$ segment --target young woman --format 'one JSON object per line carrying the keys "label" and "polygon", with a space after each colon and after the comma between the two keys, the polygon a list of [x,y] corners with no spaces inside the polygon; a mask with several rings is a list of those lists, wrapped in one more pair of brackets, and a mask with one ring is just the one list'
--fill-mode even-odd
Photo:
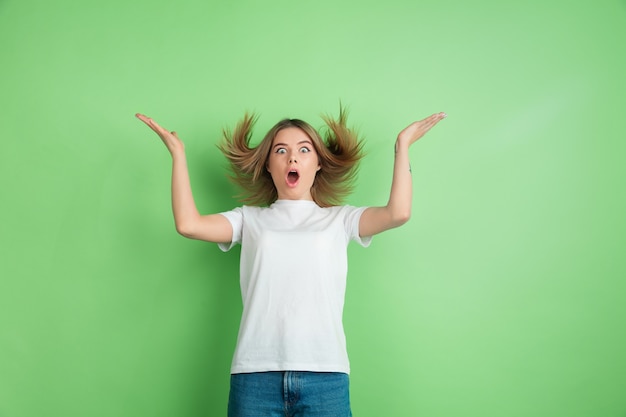
{"label": "young woman", "polygon": [[351,417],[349,397],[349,365],[342,322],[347,270],[347,245],[351,239],[366,247],[372,236],[407,222],[411,214],[412,184],[408,148],[447,115],[438,113],[411,124],[399,133],[395,145],[395,159],[391,191],[387,205],[380,207],[354,207],[337,204],[350,192],[357,162],[362,158],[362,144],[346,124],[346,113],[340,110],[338,119],[324,118],[329,130],[324,140],[312,126],[298,119],[285,119],[275,125],[257,147],[251,147],[249,142],[255,118],[246,115],[232,133],[226,130],[220,148],[231,163],[235,181],[244,189],[244,202],[249,204],[224,213],[202,215],[198,212],[192,194],[183,142],[176,133],[163,128],[150,118],[137,113],[138,118],[159,135],[172,156],[172,200],[176,229],[183,236],[217,243],[225,251],[241,243],[240,277],[243,310],[237,343],[231,368],[231,383],[228,410],[229,417],[270,416]]}

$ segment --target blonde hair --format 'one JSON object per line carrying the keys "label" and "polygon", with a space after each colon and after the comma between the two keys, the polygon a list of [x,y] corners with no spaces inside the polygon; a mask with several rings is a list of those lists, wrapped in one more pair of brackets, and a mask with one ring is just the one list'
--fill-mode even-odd
{"label": "blonde hair", "polygon": [[244,190],[239,196],[244,204],[261,205],[269,205],[279,197],[271,176],[266,167],[274,138],[280,130],[290,127],[297,127],[309,136],[318,155],[320,167],[311,190],[312,199],[321,207],[327,207],[339,204],[352,191],[358,163],[363,156],[362,142],[355,132],[346,126],[347,112],[340,106],[339,116],[336,120],[328,116],[322,116],[327,128],[323,138],[310,124],[298,119],[284,119],[280,121],[269,130],[259,145],[255,147],[250,146],[251,133],[258,116],[246,114],[232,132],[225,129],[223,133],[223,140],[218,146],[230,163],[232,173],[231,180]]}

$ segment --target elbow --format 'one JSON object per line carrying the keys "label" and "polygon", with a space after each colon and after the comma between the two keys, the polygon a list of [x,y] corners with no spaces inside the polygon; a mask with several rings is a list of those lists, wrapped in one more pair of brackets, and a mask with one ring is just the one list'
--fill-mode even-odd
{"label": "elbow", "polygon": [[398,227],[403,225],[409,221],[411,216],[411,209],[410,205],[408,206],[397,206],[393,208],[390,212],[391,221],[392,227]]}
{"label": "elbow", "polygon": [[398,227],[403,225],[409,221],[411,216],[411,212],[409,211],[403,211],[405,212],[400,212],[395,214],[393,221],[395,227]]}
{"label": "elbow", "polygon": [[390,201],[386,207],[386,214],[387,218],[386,221],[388,225],[392,228],[398,227],[403,225],[409,221],[411,216],[411,206],[410,202],[396,201]]}
{"label": "elbow", "polygon": [[383,230],[400,227],[409,221],[411,216],[411,208],[392,207],[388,207],[386,213],[385,222],[384,220],[385,226]]}
{"label": "elbow", "polygon": [[193,238],[193,232],[191,228],[188,224],[182,223],[177,222],[175,226],[176,226],[176,229],[177,233],[187,238]]}

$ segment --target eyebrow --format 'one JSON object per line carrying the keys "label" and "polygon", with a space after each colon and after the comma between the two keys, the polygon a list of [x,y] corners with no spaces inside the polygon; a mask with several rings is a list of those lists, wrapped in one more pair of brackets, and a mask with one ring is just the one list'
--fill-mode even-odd
{"label": "eyebrow", "polygon": [[[310,144],[312,147],[312,142],[308,140],[305,140],[298,142],[297,145],[304,144]],[[284,147],[288,146],[287,144],[283,143],[276,143],[272,148],[272,149],[278,146],[284,146]]]}

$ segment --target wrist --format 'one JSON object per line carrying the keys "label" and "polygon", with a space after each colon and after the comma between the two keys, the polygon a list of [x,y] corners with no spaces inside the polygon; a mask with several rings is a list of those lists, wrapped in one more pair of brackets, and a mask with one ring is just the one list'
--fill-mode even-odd
{"label": "wrist", "polygon": [[408,150],[409,146],[409,145],[408,141],[401,139],[403,138],[398,137],[395,143],[395,145],[394,149],[396,153],[401,152],[399,151],[404,151]]}
{"label": "wrist", "polygon": [[184,149],[171,149],[170,152],[172,159],[176,161],[176,160],[181,161],[186,161],[186,155]]}

